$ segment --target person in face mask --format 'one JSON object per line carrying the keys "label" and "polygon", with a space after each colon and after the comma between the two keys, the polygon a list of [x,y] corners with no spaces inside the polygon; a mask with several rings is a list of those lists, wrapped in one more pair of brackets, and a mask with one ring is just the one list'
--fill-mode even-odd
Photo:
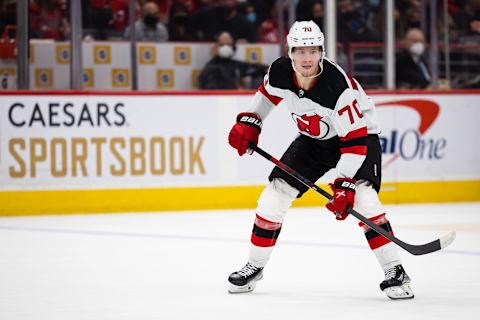
{"label": "person in face mask", "polygon": [[[236,48],[234,39],[229,32],[223,31],[217,37],[217,41],[213,50],[214,56],[206,65],[199,75],[199,85],[201,89],[241,89],[250,88],[252,78],[260,74],[260,81],[267,67],[266,65],[248,63],[234,59]],[[259,82],[252,85],[258,87]]]}
{"label": "person in face mask", "polygon": [[245,6],[245,16],[248,21],[253,25],[257,25],[257,21],[258,22],[255,8],[252,4],[247,2]]}
{"label": "person in face mask", "polygon": [[404,89],[423,89],[429,87],[431,80],[431,76],[424,58],[425,46],[425,39],[421,30],[416,28],[412,28],[407,31],[404,41],[406,48],[398,54],[396,64],[396,78],[397,88]]}
{"label": "person in face mask", "polygon": [[[144,4],[142,8],[142,19],[137,21],[135,24],[135,35],[137,41],[163,42],[168,40],[168,30],[163,24],[159,22],[159,8],[157,4],[153,1],[149,1]],[[130,35],[130,29],[128,26],[125,31],[125,38],[129,39]]]}

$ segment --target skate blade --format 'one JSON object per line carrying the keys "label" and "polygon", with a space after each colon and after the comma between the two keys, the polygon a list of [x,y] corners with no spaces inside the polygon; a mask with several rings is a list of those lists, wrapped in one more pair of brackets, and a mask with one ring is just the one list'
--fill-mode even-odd
{"label": "skate blade", "polygon": [[253,281],[248,284],[243,286],[238,286],[231,284],[230,283],[230,287],[228,290],[229,293],[233,294],[242,293],[246,293],[250,292],[254,290],[256,286],[256,282],[254,281]]}
{"label": "skate blade", "polygon": [[405,284],[401,286],[396,286],[388,288],[387,287],[384,291],[388,298],[392,299],[393,300],[401,300],[412,299],[414,298],[414,294],[408,284]]}

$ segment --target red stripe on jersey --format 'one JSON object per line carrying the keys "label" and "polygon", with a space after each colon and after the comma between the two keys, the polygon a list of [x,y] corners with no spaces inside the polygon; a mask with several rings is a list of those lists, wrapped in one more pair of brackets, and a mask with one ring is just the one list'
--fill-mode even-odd
{"label": "red stripe on jersey", "polygon": [[252,233],[251,239],[251,243],[256,246],[263,247],[270,247],[275,245],[277,240],[276,238],[266,238],[260,237]]}
{"label": "red stripe on jersey", "polygon": [[[378,248],[382,246],[391,242],[390,240],[381,235],[378,236],[373,238],[367,241],[371,249],[373,250]],[[389,234],[393,235],[393,232],[391,231],[390,230]]]}
{"label": "red stripe on jersey", "polygon": [[278,222],[274,222],[267,220],[263,218],[257,214],[254,223],[259,227],[266,230],[277,230],[281,228],[282,227],[282,223]]}
{"label": "red stripe on jersey", "polygon": [[276,106],[277,105],[283,100],[283,98],[271,95],[266,91],[263,81],[262,84],[259,86],[258,91],[260,92]]}
{"label": "red stripe on jersey", "polygon": [[354,90],[358,90],[358,86],[357,83],[354,78],[349,75],[348,78],[350,82],[352,87]]}
{"label": "red stripe on jersey", "polygon": [[364,127],[357,129],[350,132],[344,137],[340,137],[340,141],[347,141],[353,139],[362,137],[366,137],[368,134],[367,127]]}
{"label": "red stripe on jersey", "polygon": [[292,72],[292,78],[295,86],[299,89],[301,89],[301,86],[299,84],[295,75],[295,71],[293,74]]}
{"label": "red stripe on jersey", "polygon": [[[388,221],[385,216],[386,214],[387,213],[382,213],[382,214],[369,218],[370,221],[377,225],[381,225],[387,223]],[[358,225],[363,228],[369,229],[370,227],[364,223],[360,221]]]}
{"label": "red stripe on jersey", "polygon": [[367,147],[365,146],[350,146],[352,147],[348,147],[340,148],[340,152],[343,154],[347,153],[361,155],[366,155],[367,151]]}

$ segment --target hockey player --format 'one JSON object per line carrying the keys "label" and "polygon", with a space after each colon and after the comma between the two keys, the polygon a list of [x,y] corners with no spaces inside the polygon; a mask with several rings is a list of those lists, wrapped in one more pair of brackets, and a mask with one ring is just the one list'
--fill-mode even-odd
{"label": "hockey player", "polygon": [[[252,152],[248,148],[249,140],[257,144],[263,121],[278,104],[289,109],[300,134],[291,144],[280,160],[311,181],[316,181],[333,167],[336,173],[336,178],[331,185],[334,195],[333,200],[325,206],[335,214],[337,220],[344,220],[348,215],[346,208],[351,207],[365,216],[371,221],[393,234],[392,230],[378,197],[381,181],[381,149],[378,136],[380,130],[374,105],[356,80],[346,75],[344,71],[332,61],[325,57],[324,36],[319,27],[313,21],[300,21],[293,24],[287,36],[288,57],[281,57],[273,63],[253,99],[247,112],[240,113],[228,137],[229,143],[241,155]],[[230,293],[251,292],[261,278],[280,232],[286,211],[295,199],[300,197],[308,190],[305,186],[276,167],[269,176],[269,182],[259,198],[252,234],[248,261],[245,267],[229,275]],[[380,287],[390,299],[409,299],[414,297],[410,285],[410,280],[403,267],[394,244],[365,225],[360,223],[369,244],[386,276]]]}

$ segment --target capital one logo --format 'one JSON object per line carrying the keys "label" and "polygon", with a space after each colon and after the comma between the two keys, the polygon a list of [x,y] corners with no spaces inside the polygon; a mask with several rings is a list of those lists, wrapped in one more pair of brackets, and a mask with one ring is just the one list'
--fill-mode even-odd
{"label": "capital one logo", "polygon": [[401,108],[405,108],[415,112],[419,118],[419,122],[418,127],[413,127],[405,129],[397,129],[402,123],[402,118],[395,116],[397,126],[389,131],[383,132],[380,136],[380,140],[384,157],[382,167],[386,168],[400,158],[406,161],[417,160],[437,160],[442,159],[445,155],[445,150],[447,143],[446,139],[442,137],[438,138],[427,135],[428,130],[436,121],[440,112],[440,108],[438,104],[430,100],[418,99],[408,99],[404,100],[400,100],[375,103],[378,108],[393,106]]}

